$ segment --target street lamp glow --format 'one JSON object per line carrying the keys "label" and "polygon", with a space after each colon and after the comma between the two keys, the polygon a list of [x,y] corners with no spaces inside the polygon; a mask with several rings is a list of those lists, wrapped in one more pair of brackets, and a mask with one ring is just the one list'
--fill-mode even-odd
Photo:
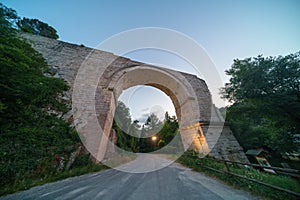
{"label": "street lamp glow", "polygon": [[156,136],[152,136],[152,141],[156,141],[157,139],[157,137]]}

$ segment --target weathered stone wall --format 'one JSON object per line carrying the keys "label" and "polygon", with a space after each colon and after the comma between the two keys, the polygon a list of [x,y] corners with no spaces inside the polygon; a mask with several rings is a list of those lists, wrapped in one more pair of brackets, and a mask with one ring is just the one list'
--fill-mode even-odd
{"label": "weathered stone wall", "polygon": [[[224,120],[218,111],[212,103],[211,95],[205,82],[194,75],[149,65],[114,55],[110,53],[60,41],[38,36],[25,34],[21,36],[26,38],[36,50],[40,52],[47,61],[50,67],[52,76],[63,78],[71,87],[70,91],[66,94],[67,98],[71,98],[75,78],[82,63],[91,68],[95,67],[100,68],[100,72],[91,75],[96,77],[101,74],[99,82],[96,87],[97,91],[96,96],[96,110],[98,120],[103,130],[109,135],[113,118],[113,114],[115,107],[115,102],[124,89],[137,85],[149,85],[158,88],[167,94],[173,102],[180,123],[181,133],[183,140],[194,137],[192,148],[204,153],[209,151],[212,156],[244,161],[248,161],[240,146],[227,125],[223,127]],[[100,145],[107,142],[97,141]],[[88,84],[94,84],[88,80],[86,80]],[[197,116],[197,121],[190,121],[196,118]],[[95,139],[91,139],[92,143],[96,141]],[[67,118],[71,116],[71,111]],[[106,145],[102,147],[106,150]],[[85,91],[82,91],[84,97]],[[87,56],[90,59],[86,60]]]}
{"label": "weathered stone wall", "polygon": [[229,126],[224,125],[222,133],[220,136],[217,143],[214,147],[210,153],[210,155],[221,159],[238,160],[246,162],[248,162],[248,160],[243,150],[237,141],[229,127]]}

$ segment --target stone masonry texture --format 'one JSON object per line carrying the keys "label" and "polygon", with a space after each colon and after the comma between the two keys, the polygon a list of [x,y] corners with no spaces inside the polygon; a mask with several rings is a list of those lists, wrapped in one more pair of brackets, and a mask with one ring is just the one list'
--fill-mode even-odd
{"label": "stone masonry texture", "polygon": [[[174,105],[179,122],[181,136],[183,140],[193,140],[192,144],[188,148],[200,151],[205,146],[213,157],[248,162],[243,150],[237,141],[229,127],[225,124],[223,119],[218,110],[214,105],[209,91],[205,81],[194,75],[133,61],[127,58],[117,56],[111,53],[61,41],[30,34],[21,34],[21,37],[26,39],[32,46],[36,50],[41,53],[48,63],[50,70],[48,75],[64,79],[71,88],[64,96],[72,102],[72,92],[74,88],[74,82],[83,64],[87,66],[86,70],[93,70],[93,66],[99,70],[86,78],[87,89],[80,91],[83,101],[83,106],[87,106],[93,99],[95,102],[95,108],[98,121],[103,130],[108,134],[107,138],[112,137],[111,125],[113,120],[114,111],[116,102],[124,89],[138,85],[147,85],[155,87],[167,94],[171,99]],[[106,143],[99,139],[91,138],[83,129],[83,138],[86,138],[87,142],[101,144],[103,149],[110,149],[107,151],[112,151],[113,147],[102,145]],[[88,87],[92,87],[96,91],[94,99],[84,95],[89,95]],[[70,111],[65,118],[67,120],[72,119],[72,111]],[[91,80],[100,80],[96,83]],[[104,155],[102,155],[98,158],[102,159]]]}

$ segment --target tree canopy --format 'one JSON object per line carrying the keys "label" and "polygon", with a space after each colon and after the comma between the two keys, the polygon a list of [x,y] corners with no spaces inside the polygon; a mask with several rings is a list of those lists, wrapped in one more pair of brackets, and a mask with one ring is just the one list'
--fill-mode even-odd
{"label": "tree canopy", "polygon": [[1,3],[0,4],[0,34],[3,35],[9,35],[13,33],[14,31],[13,27],[12,29],[13,24],[15,24],[18,19],[18,17],[16,11],[10,8],[8,8]]}
{"label": "tree canopy", "polygon": [[241,60],[236,59],[230,69],[226,71],[227,75],[231,76],[229,81],[221,91],[222,97],[233,103],[227,110],[227,119],[232,125],[235,134],[241,143],[246,149],[260,147],[265,147],[274,151],[282,153],[297,150],[298,145],[296,137],[300,130],[300,52],[286,56],[268,57],[259,56],[255,58],[249,58]]}
{"label": "tree canopy", "polygon": [[16,12],[0,4],[0,92],[0,179],[1,195],[15,189],[25,189],[32,185],[32,179],[40,180],[45,177],[50,176],[56,173],[58,165],[57,158],[67,159],[80,140],[76,132],[71,128],[69,123],[59,117],[70,109],[67,104],[61,97],[68,88],[67,84],[61,79],[45,76],[44,73],[48,70],[48,66],[41,54],[36,51],[24,40],[19,38],[16,33],[13,20],[17,19]]}
{"label": "tree canopy", "polygon": [[58,39],[59,37],[56,30],[51,26],[46,23],[41,21],[37,19],[31,19],[24,17],[22,19],[18,16],[16,11],[12,9],[7,7],[1,3],[0,4],[0,23],[2,28],[1,27],[0,33],[4,32],[2,31],[6,31],[6,32],[2,34],[8,34],[17,31],[21,31],[38,35],[55,39]]}
{"label": "tree canopy", "polygon": [[23,18],[23,19],[19,19],[17,22],[17,26],[18,26],[20,30],[34,34],[43,36],[55,39],[58,39],[59,37],[56,30],[51,26],[46,23],[39,21],[41,20],[35,19]]}
{"label": "tree canopy", "polygon": [[[168,145],[178,132],[178,123],[176,117],[170,117],[166,112],[165,117],[163,122],[159,120],[159,119],[155,114],[151,113],[144,124],[140,125],[138,120],[132,121],[130,114],[129,109],[123,102],[119,101],[115,113],[115,119],[113,123],[113,128],[116,132],[117,136],[117,145],[121,148],[128,151],[137,152],[151,152]],[[152,141],[152,136],[157,136],[157,141]],[[175,145],[179,146],[182,144],[177,144]]]}

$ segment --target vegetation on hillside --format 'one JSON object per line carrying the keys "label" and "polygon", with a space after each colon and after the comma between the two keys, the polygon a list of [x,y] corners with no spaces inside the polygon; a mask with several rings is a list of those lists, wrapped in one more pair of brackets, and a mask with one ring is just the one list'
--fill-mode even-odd
{"label": "vegetation on hillside", "polygon": [[231,77],[229,81],[222,90],[222,97],[234,103],[227,108],[226,120],[230,123],[233,131],[238,140],[245,150],[255,148],[263,148],[274,154],[280,155],[281,154],[299,151],[300,115],[300,52],[286,56],[270,57],[265,57],[259,56],[255,58],[249,58],[241,60],[236,59],[229,70],[225,73]]}
{"label": "vegetation on hillside", "polygon": [[17,22],[17,25],[20,30],[30,33],[47,37],[55,39],[58,39],[59,37],[56,30],[52,27],[50,26],[46,23],[39,21],[41,20],[35,19],[29,19],[24,17],[23,19],[19,19]]}
{"label": "vegetation on hillside", "polygon": [[[15,11],[0,4],[0,116],[0,195],[12,192],[21,189],[25,189],[34,185],[56,179],[59,177],[65,177],[94,170],[97,168],[89,159],[88,155],[81,154],[70,167],[66,167],[70,156],[80,145],[80,140],[76,132],[71,128],[69,123],[65,122],[61,117],[64,113],[70,109],[67,103],[61,97],[68,88],[65,82],[61,79],[43,76],[48,69],[47,64],[43,57],[37,52],[24,40],[18,38],[16,34],[18,30],[14,29],[14,24],[18,18]],[[73,170],[77,170],[75,174]]]}
{"label": "vegetation on hillside", "polygon": [[56,30],[51,26],[46,23],[41,21],[37,19],[31,19],[24,17],[22,19],[18,16],[16,11],[12,9],[7,7],[1,3],[0,4],[0,10],[1,22],[0,20],[1,26],[1,32],[6,31],[5,35],[6,34],[13,32],[16,30],[20,30],[20,31],[38,35],[55,39],[58,39],[59,37]]}

